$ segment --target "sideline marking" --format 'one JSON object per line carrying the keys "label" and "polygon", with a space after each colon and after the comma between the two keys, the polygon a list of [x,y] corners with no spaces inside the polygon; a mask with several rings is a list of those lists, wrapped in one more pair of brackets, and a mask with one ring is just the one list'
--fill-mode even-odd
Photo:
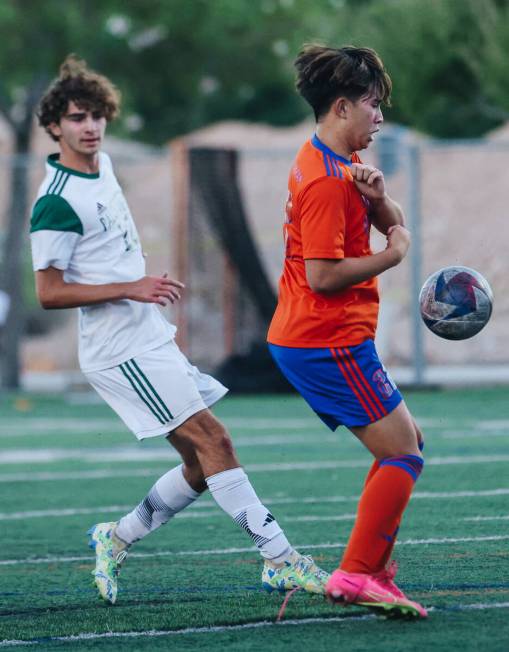
{"label": "sideline marking", "polygon": [[[19,482],[79,479],[145,476],[158,474],[158,469],[127,469],[123,471],[101,470],[80,471],[72,472],[4,473],[0,474],[0,482]],[[308,462],[275,463],[267,464],[245,464],[247,472],[269,472],[280,473],[284,471],[305,471],[348,468],[368,468],[371,459],[365,458],[335,461],[327,460]],[[438,466],[476,464],[504,464],[509,462],[509,455],[476,455],[474,456],[454,456],[426,458],[426,466]],[[137,450],[132,450],[132,457],[128,454],[123,454],[122,460],[113,456],[105,457],[106,451],[100,453],[95,449],[94,460],[98,455],[101,461],[139,461],[142,456],[146,462],[153,457],[154,461],[161,461],[161,451],[147,451],[147,454],[140,456]],[[22,460],[19,456],[14,460],[18,452],[10,451],[0,455],[0,463],[19,461],[34,463],[38,461],[43,462],[55,461],[48,457],[40,459],[42,451],[38,451],[30,458],[30,451],[25,451],[26,455]],[[78,453],[79,459],[83,459],[83,449],[66,454],[66,459],[70,459]],[[168,459],[180,459],[177,454],[170,452]]]}
{"label": "sideline marking", "polygon": [[[208,634],[229,631],[240,631],[248,629],[257,629],[271,627],[297,626],[301,625],[339,623],[353,621],[374,620],[378,617],[372,614],[363,615],[351,614],[340,617],[291,619],[275,622],[267,620],[243,624],[188,628],[177,630],[150,630],[139,632],[115,632],[93,633],[84,633],[77,635],[47,637],[28,640],[0,640],[0,647],[15,646],[24,646],[44,644],[51,642],[68,642],[117,638],[144,638],[196,634]],[[459,611],[499,609],[509,608],[509,602],[501,603],[484,603],[455,605],[451,607],[431,608],[427,611],[435,613],[455,613]]]}
{"label": "sideline marking", "polygon": [[[61,517],[90,514],[99,514],[117,512],[127,512],[132,510],[133,505],[113,505],[81,508],[66,508],[46,510],[35,510],[11,512],[0,512],[0,521],[6,521],[32,518]],[[350,502],[359,501],[359,495],[351,496],[321,496],[297,498],[289,497],[263,497],[263,503],[272,505],[319,504]],[[467,497],[487,497],[503,495],[509,495],[509,487],[490,490],[468,490],[452,492],[416,492],[412,495],[412,499],[459,499]],[[198,510],[217,509],[217,514],[224,514],[215,502],[203,499],[187,508],[184,512],[177,513],[175,517],[180,519],[185,518],[203,518],[216,515],[215,514]],[[288,521],[337,520],[347,520],[356,514],[346,514],[338,516],[302,516],[286,517]],[[465,518],[462,520],[508,520],[509,516],[501,516],[487,517],[478,516]]]}
{"label": "sideline marking", "polygon": [[[61,517],[88,514],[95,514],[132,511],[132,505],[112,505],[108,506],[83,508],[68,508],[48,510],[36,510],[12,512],[0,512],[0,521],[17,520],[27,518],[40,518],[52,516]],[[498,488],[500,489],[474,491],[470,490],[451,492],[416,492],[412,495],[412,499],[459,499],[467,497],[485,497],[509,495],[509,488]],[[298,498],[281,497],[263,498],[263,503],[273,505],[320,504],[350,502],[358,501],[360,496],[322,496]],[[175,518],[202,518],[215,515],[207,512],[198,511],[204,509],[217,508],[219,514],[224,514],[214,501],[200,500],[201,501],[188,507],[185,512],[177,513]],[[330,518],[325,516],[286,517],[289,520],[320,520]],[[509,517],[469,517],[475,520],[491,519],[504,520]],[[344,515],[337,520],[346,519],[348,515]]]}
{"label": "sideline marking", "polygon": [[483,521],[500,521],[509,520],[509,515],[500,515],[496,516],[483,516],[465,517],[461,520],[468,521],[478,522]]}
{"label": "sideline marking", "polygon": [[[161,551],[149,553],[130,553],[129,558],[142,559],[164,557],[177,557],[238,554],[260,552],[256,546],[251,547],[218,549],[175,551]],[[457,543],[488,542],[509,540],[509,535],[489,535],[476,537],[446,538],[411,539],[396,541],[396,545],[436,545]],[[33,558],[0,560],[0,566],[12,566],[22,564],[47,564],[71,562],[93,562],[94,557],[88,556],[59,557],[55,556],[49,556],[45,558]],[[295,544],[295,548],[303,550],[312,550],[344,548],[346,543],[324,543],[322,544]]]}
{"label": "sideline marking", "polygon": [[[120,419],[97,417],[85,420],[80,417],[30,417],[25,416],[1,419],[0,430],[0,437],[19,436],[26,433],[65,431],[70,432],[85,432],[89,433],[93,430],[107,429],[116,432],[130,432]],[[320,429],[327,433],[324,426],[318,418],[300,417],[295,418],[231,417],[222,417],[222,421],[228,428],[235,429],[257,430],[292,429]],[[420,417],[416,416],[416,420],[421,427],[428,428],[445,428],[449,426],[467,428],[504,429],[509,427],[509,420],[487,420],[476,422],[468,420],[462,422],[457,419]],[[17,429],[20,434],[12,432]]]}
{"label": "sideline marking", "polygon": [[[40,434],[47,435],[92,434],[100,432],[131,434],[130,432],[118,418],[94,418],[85,420],[72,417],[44,417],[40,418],[32,417],[18,418],[14,417],[0,420],[0,438],[18,438]],[[438,430],[435,436],[453,439],[464,437],[497,436],[508,436],[509,420],[499,419],[476,421],[467,420],[462,422],[457,419],[436,419],[424,417],[416,417],[417,423],[425,429]],[[321,438],[328,437],[327,441],[338,441],[338,435],[330,433],[318,419],[304,417],[291,419],[244,417],[226,417],[221,420],[229,430],[239,429],[247,431],[302,430],[318,432]],[[235,441],[238,446],[242,435]],[[484,433],[476,432],[480,430]]]}

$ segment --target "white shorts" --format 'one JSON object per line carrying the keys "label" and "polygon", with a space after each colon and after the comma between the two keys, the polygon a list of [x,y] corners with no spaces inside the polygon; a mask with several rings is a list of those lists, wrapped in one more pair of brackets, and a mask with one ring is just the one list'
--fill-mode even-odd
{"label": "white shorts", "polygon": [[163,345],[112,368],[84,374],[90,383],[99,394],[120,417],[139,440],[160,435],[167,435],[194,414],[212,405],[227,393],[227,388],[211,376],[200,372],[196,367],[192,366],[173,340]]}

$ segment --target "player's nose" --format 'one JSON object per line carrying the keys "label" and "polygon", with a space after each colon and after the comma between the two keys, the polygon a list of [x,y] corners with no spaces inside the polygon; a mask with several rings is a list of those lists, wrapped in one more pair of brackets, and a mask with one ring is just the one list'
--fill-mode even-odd
{"label": "player's nose", "polygon": [[98,127],[98,121],[90,114],[85,118],[84,125],[85,129],[88,131],[97,131]]}

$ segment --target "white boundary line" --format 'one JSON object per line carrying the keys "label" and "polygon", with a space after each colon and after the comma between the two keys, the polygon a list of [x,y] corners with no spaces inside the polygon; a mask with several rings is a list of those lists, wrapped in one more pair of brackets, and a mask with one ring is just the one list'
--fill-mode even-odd
{"label": "white boundary line", "polygon": [[[255,417],[251,416],[235,417],[222,416],[221,421],[230,428],[267,429],[286,427],[290,428],[319,426],[324,427],[316,416],[304,416],[292,418],[266,417]],[[7,417],[1,420],[0,434],[11,428],[49,430],[56,428],[81,429],[84,424],[83,419],[79,417],[61,417],[57,415],[49,417],[41,417],[24,415]],[[452,426],[460,428],[497,429],[504,429],[509,428],[509,419],[484,419],[476,421],[469,418],[460,419],[449,417],[432,418],[416,415],[415,419],[421,427],[442,429]],[[125,430],[124,424],[118,418],[97,416],[86,420],[89,430],[93,428],[113,428],[117,426]]]}
{"label": "white boundary line", "polygon": [[[63,517],[92,514],[102,514],[131,511],[134,505],[112,505],[104,506],[77,508],[68,508],[45,510],[35,510],[11,512],[0,512],[0,521],[7,521],[28,519],[32,518]],[[309,504],[313,505],[334,503],[355,502],[359,500],[359,495],[352,496],[310,496],[301,498],[285,497],[263,497],[263,503],[270,505],[296,505]],[[415,492],[412,496],[412,500],[426,499],[430,500],[443,499],[457,499],[475,497],[488,497],[509,495],[509,488],[500,488],[491,490],[468,490],[452,492]],[[202,518],[214,516],[213,512],[199,510],[217,509],[218,516],[223,513],[214,501],[202,499],[192,505],[185,511],[177,514],[176,518]],[[304,521],[321,520],[347,520],[351,515],[342,515],[340,516],[300,516],[288,517],[289,520],[300,520]],[[485,517],[477,516],[462,520],[505,520],[509,518],[504,516]]]}
{"label": "white boundary line", "polygon": [[[365,615],[352,614],[341,617],[290,619],[281,621],[276,623],[271,621],[261,621],[243,624],[188,628],[177,630],[150,630],[139,632],[120,632],[84,633],[77,635],[45,637],[40,640],[0,640],[0,647],[41,645],[42,643],[55,642],[78,642],[86,640],[133,638],[146,638],[198,634],[207,634],[273,627],[299,626],[312,624],[335,624],[355,621],[376,620],[376,616],[371,614]],[[480,603],[455,605],[451,608],[430,608],[429,612],[440,613],[453,613],[474,610],[504,609],[509,608],[509,602],[501,603]]]}
{"label": "white boundary line", "polygon": [[[45,481],[100,478],[153,476],[158,474],[158,469],[128,469],[116,471],[108,470],[95,470],[68,472],[40,472],[0,473],[0,482],[18,482]],[[301,471],[326,470],[345,468],[366,468],[371,461],[367,458],[333,461],[327,460],[308,462],[299,462],[260,464],[246,464],[245,469],[251,473],[261,472],[274,473]],[[509,462],[509,455],[476,455],[472,456],[428,457],[425,462],[426,466],[440,466],[474,464],[504,464]],[[107,460],[120,461],[129,461],[126,456],[119,460],[108,455]],[[160,461],[161,457],[159,450],[154,456],[154,461]],[[139,457],[134,456],[131,461],[140,461]],[[38,453],[31,462],[37,461]],[[49,462],[49,458],[38,461]],[[171,459],[172,455],[168,455],[167,460]],[[145,462],[148,456],[143,455]],[[100,461],[106,461],[105,457]]]}
{"label": "white boundary line", "polygon": [[[37,518],[58,517],[58,518],[92,514],[102,514],[131,511],[134,505],[110,505],[110,506],[75,508],[68,508],[45,510],[35,510],[11,512],[0,512],[0,521],[7,521]],[[451,492],[415,492],[412,496],[412,500],[427,499],[427,500],[454,499],[477,497],[488,497],[509,495],[509,488],[497,488],[499,489],[474,491],[470,490]],[[355,502],[359,500],[359,495],[353,496],[321,496],[297,498],[289,497],[263,497],[263,503],[270,505],[296,505],[309,504],[313,505],[349,502]],[[177,514],[175,518],[205,518],[223,514],[215,502],[203,499],[189,507],[186,511]],[[347,520],[355,515],[346,514],[338,516],[300,516],[286,517],[292,521]],[[465,520],[508,520],[509,516],[497,516],[489,517],[478,516],[461,519]],[[217,514],[213,511],[199,511],[217,509]]]}
{"label": "white boundary line", "polygon": [[502,521],[509,520],[509,515],[497,515],[493,516],[483,516],[465,517],[461,520],[474,522],[495,521]]}
{"label": "white boundary line", "polygon": [[[257,546],[252,547],[217,549],[170,551],[163,551],[148,553],[131,553],[128,557],[140,559],[164,557],[184,557],[239,554],[258,552]],[[509,535],[490,535],[474,537],[443,538],[411,539],[397,541],[395,545],[435,545],[482,542],[492,542],[509,540]],[[0,566],[12,566],[25,564],[30,565],[77,562],[87,562],[92,563],[94,556],[81,556],[65,557],[49,556],[44,558],[28,558],[22,559],[0,560]],[[337,543],[307,544],[294,545],[296,549],[308,551],[312,550],[344,548],[346,543],[335,542]]]}

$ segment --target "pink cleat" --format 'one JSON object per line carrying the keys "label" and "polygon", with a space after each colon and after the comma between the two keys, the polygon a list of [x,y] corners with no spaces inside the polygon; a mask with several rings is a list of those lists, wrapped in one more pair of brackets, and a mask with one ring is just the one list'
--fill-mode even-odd
{"label": "pink cleat", "polygon": [[392,562],[388,569],[372,575],[357,573],[349,573],[338,569],[331,574],[326,586],[326,594],[332,601],[347,604],[353,604],[366,607],[375,612],[388,618],[427,618],[427,610],[417,603],[408,599],[393,581],[397,568],[396,562]]}
{"label": "pink cleat", "polygon": [[374,578],[386,588],[397,596],[397,597],[407,599],[403,592],[398,588],[394,581],[393,581],[398,569],[398,565],[395,560],[391,560],[387,568],[373,575]]}

